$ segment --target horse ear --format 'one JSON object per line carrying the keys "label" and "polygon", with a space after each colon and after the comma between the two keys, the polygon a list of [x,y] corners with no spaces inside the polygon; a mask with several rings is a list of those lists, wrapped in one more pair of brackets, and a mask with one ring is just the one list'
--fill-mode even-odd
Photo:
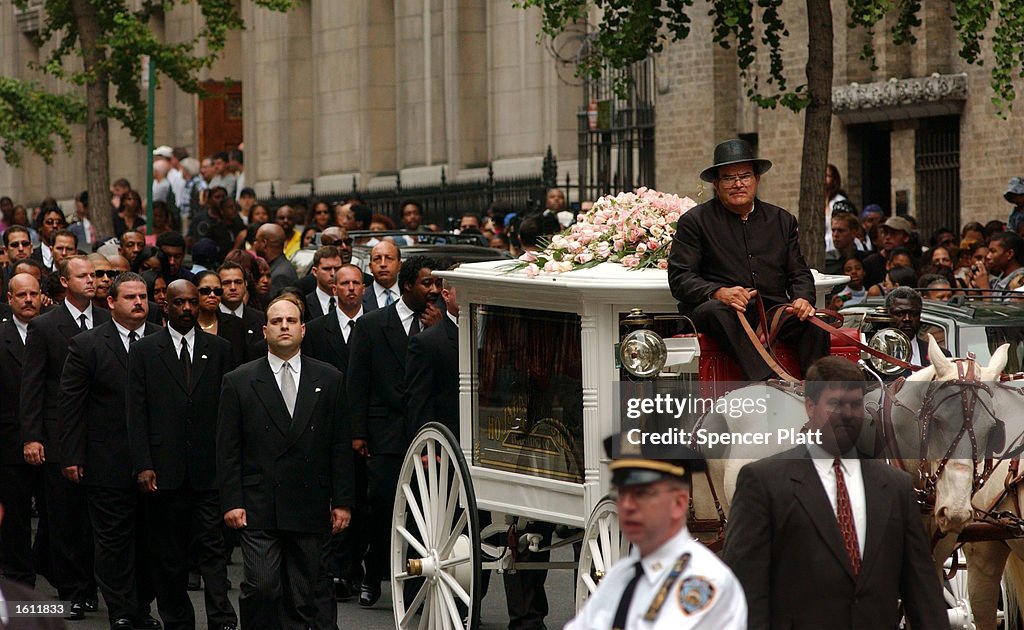
{"label": "horse ear", "polygon": [[947,358],[931,333],[928,333],[928,357],[930,361],[936,368],[937,375],[947,374],[952,368],[952,362]]}
{"label": "horse ear", "polygon": [[1008,358],[1009,343],[1004,343],[994,352],[986,368],[989,378],[994,381],[999,379],[999,377],[1006,365]]}

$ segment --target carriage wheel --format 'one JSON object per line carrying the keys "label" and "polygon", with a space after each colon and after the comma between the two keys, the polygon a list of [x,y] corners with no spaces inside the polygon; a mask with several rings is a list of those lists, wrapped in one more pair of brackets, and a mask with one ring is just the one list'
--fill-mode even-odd
{"label": "carriage wheel", "polygon": [[477,628],[479,615],[480,534],[475,496],[467,464],[455,436],[440,423],[427,423],[414,438],[403,462],[396,493],[391,548],[391,584],[396,628],[431,629]]}
{"label": "carriage wheel", "polygon": [[586,524],[579,563],[576,590],[576,611],[580,610],[591,595],[595,592],[600,581],[618,559],[627,555],[629,551],[629,542],[621,532],[617,516],[617,508],[615,500],[606,496],[595,507]]}

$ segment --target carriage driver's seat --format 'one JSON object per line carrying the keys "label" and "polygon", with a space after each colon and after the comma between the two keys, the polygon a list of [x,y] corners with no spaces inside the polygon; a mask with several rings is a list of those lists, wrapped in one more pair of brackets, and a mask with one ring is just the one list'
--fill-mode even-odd
{"label": "carriage driver's seat", "polygon": [[[698,376],[701,386],[702,394],[718,396],[742,383],[745,379],[744,372],[736,361],[716,340],[705,334],[699,332],[698,337],[700,349]],[[790,344],[778,340],[773,347],[775,356],[783,368],[793,376],[802,379],[798,355],[794,347]],[[830,355],[841,356],[855,362],[860,359],[860,350],[845,337],[832,334]],[[848,337],[857,338],[859,333],[855,328],[841,328]],[[735,383],[736,385],[724,385],[727,383]]]}

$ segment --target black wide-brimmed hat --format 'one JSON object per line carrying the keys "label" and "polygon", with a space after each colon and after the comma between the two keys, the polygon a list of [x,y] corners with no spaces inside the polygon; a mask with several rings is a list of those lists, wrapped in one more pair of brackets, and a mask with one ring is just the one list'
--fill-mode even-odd
{"label": "black wide-brimmed hat", "polygon": [[717,169],[722,166],[747,162],[753,163],[756,175],[761,175],[773,166],[770,160],[757,158],[752,146],[746,141],[741,139],[731,139],[717,145],[714,152],[714,164],[701,172],[700,177],[703,181],[713,182],[717,176]]}
{"label": "black wide-brimmed hat", "polygon": [[607,437],[604,441],[604,446],[607,456],[611,458],[609,469],[612,473],[612,484],[617,487],[650,484],[665,478],[674,478],[688,481],[692,473],[705,471],[707,467],[706,462],[701,454],[687,446],[676,444],[663,445],[633,444],[629,442],[627,433],[620,433]]}

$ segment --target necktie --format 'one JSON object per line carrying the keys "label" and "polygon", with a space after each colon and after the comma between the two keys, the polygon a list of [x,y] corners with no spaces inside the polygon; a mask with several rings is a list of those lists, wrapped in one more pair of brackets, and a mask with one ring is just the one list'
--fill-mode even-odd
{"label": "necktie", "polygon": [[385,295],[385,306],[389,306],[394,303],[394,297],[391,289],[387,289]]}
{"label": "necktie", "polygon": [[84,332],[89,330],[87,323],[87,317],[84,313],[79,316],[80,326],[80,331]]}
{"label": "necktie", "polygon": [[836,479],[837,512],[837,520],[845,548],[851,562],[852,571],[855,578],[858,576],[861,563],[857,534],[852,509],[841,466],[841,458],[834,458],[833,468]]}
{"label": "necktie", "polygon": [[639,581],[644,574],[641,562],[637,561],[634,568],[635,573],[633,577],[628,583],[623,592],[614,616],[612,627],[615,630],[623,630],[627,624],[627,617],[633,595]]}
{"label": "necktie", "polygon": [[191,357],[189,353],[189,350],[186,339],[182,338],[181,345],[180,359],[183,367],[186,385],[190,384],[191,374]]}
{"label": "necktie", "polygon": [[128,341],[129,347],[137,341],[138,341],[139,337],[138,333],[134,331],[131,331],[128,336]]}
{"label": "necktie", "polygon": [[347,324],[345,330],[345,336],[344,334],[346,344],[350,338],[352,331],[354,327],[355,321],[354,319],[350,319]]}
{"label": "necktie", "polygon": [[336,306],[336,300],[334,296],[331,296],[330,299],[328,307],[328,312],[332,312],[335,310]]}
{"label": "necktie", "polygon": [[409,337],[416,335],[421,329],[418,313],[414,313],[410,324],[409,331]]}
{"label": "necktie", "polygon": [[290,417],[293,416],[296,399],[296,384],[292,373],[292,369],[289,363],[285,362],[282,369],[281,390],[282,395]]}

